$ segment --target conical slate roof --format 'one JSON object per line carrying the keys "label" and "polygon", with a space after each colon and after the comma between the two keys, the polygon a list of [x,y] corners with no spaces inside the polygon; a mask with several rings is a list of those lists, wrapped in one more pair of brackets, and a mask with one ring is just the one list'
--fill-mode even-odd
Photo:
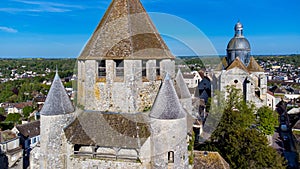
{"label": "conical slate roof", "polygon": [[160,119],[180,119],[185,117],[185,112],[182,107],[180,103],[171,79],[170,78],[168,74],[167,74],[163,83],[160,89],[149,115],[151,118]]}
{"label": "conical slate roof", "polygon": [[125,59],[174,59],[174,57],[171,53],[156,29],[147,13],[139,0],[113,0],[106,12],[104,16],[91,37],[82,52],[78,59],[82,60]]}
{"label": "conical slate roof", "polygon": [[59,76],[57,71],[49,92],[46,99],[45,103],[40,113],[42,115],[48,116],[59,115],[67,114],[73,112],[74,112],[74,108],[67,94]]}
{"label": "conical slate roof", "polygon": [[175,89],[177,94],[180,99],[191,98],[191,95],[187,86],[185,82],[182,74],[180,70],[181,69],[179,69],[175,79]]}
{"label": "conical slate roof", "polygon": [[250,72],[264,72],[264,69],[262,68],[261,67],[256,61],[253,56],[252,58],[251,56],[250,61],[250,62],[247,68]]}
{"label": "conical slate roof", "polygon": [[227,70],[228,70],[232,69],[236,67],[245,71],[248,72],[248,70],[244,64],[243,64],[239,58],[238,56],[226,69]]}

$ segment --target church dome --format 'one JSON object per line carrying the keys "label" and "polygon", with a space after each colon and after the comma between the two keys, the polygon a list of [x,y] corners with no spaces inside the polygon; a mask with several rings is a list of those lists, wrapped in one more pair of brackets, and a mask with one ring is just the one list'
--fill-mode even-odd
{"label": "church dome", "polygon": [[244,37],[243,32],[243,25],[240,23],[242,22],[237,22],[234,28],[235,32],[235,33],[234,37],[230,40],[227,46],[227,61],[229,66],[235,59],[235,58],[239,57],[242,63],[246,66],[248,66],[250,59],[250,51],[251,49],[249,41]]}
{"label": "church dome", "polygon": [[236,38],[238,37],[233,37],[235,38],[232,38],[229,42],[227,46],[227,50],[248,50],[250,51],[251,47],[250,49],[250,44],[248,40],[246,38],[242,37]]}

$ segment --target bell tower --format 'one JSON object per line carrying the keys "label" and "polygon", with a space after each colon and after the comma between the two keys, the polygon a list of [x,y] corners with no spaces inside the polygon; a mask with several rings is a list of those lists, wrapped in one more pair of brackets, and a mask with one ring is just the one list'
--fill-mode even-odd
{"label": "bell tower", "polygon": [[170,51],[154,26],[154,25],[139,0],[114,0],[109,7],[87,44],[78,58],[78,89],[77,102],[84,110],[95,111],[126,112],[130,113],[141,112],[150,108],[153,103],[161,81],[168,72],[173,79],[175,76],[175,58]]}

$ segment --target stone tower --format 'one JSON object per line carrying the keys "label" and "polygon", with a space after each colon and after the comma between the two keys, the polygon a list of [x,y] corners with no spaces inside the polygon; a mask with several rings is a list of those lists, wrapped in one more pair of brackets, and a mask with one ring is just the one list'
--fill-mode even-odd
{"label": "stone tower", "polygon": [[[177,95],[174,87],[172,81],[168,75],[167,75],[162,85],[149,115],[151,119],[151,135],[152,167],[155,168],[179,168],[177,169],[187,168],[188,164],[187,145],[187,121],[186,119],[187,115],[181,104]],[[173,130],[176,129],[176,131]]]}
{"label": "stone tower", "polygon": [[46,169],[61,168],[65,168],[64,164],[66,159],[66,155],[63,146],[62,148],[63,140],[63,128],[69,123],[72,118],[72,112],[74,112],[74,108],[67,94],[63,85],[57,72],[56,73],[53,82],[44,105],[40,113],[41,115],[41,123],[40,130],[41,128],[40,152],[41,156],[40,157],[40,167]]}
{"label": "stone tower", "polygon": [[157,93],[160,81],[168,72],[173,79],[175,76],[175,66],[174,57],[160,36],[139,0],[113,0],[101,21],[94,32],[78,59],[78,83],[77,104],[85,110],[95,111],[126,112],[131,113],[148,110],[156,97],[151,93]]}

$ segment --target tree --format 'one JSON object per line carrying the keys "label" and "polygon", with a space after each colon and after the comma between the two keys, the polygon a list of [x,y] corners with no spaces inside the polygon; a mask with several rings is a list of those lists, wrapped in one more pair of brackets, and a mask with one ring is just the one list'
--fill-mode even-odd
{"label": "tree", "polygon": [[234,169],[241,168],[245,169],[268,168],[281,169],[285,168],[285,162],[283,158],[273,149],[268,145],[266,137],[260,131],[252,126],[257,122],[254,115],[255,109],[254,105],[246,102],[241,95],[241,91],[233,87],[228,87],[227,89],[228,95],[225,104],[223,115],[219,124],[217,128],[213,133],[211,139],[212,141],[206,143],[206,145],[202,146],[209,149],[202,149],[202,150],[211,151],[218,150],[219,152],[230,165]]}
{"label": "tree", "polygon": [[258,129],[262,131],[265,135],[270,135],[274,134],[275,128],[279,124],[278,122],[277,113],[272,110],[268,107],[266,106],[262,106],[264,107],[259,108],[257,112],[258,120]]}
{"label": "tree", "polygon": [[12,123],[20,123],[21,119],[21,115],[18,113],[10,113],[12,114],[8,114],[6,120],[5,118],[5,122]]}
{"label": "tree", "polygon": [[23,115],[25,118],[29,118],[28,117],[30,114],[31,113],[34,111],[34,108],[30,106],[25,106],[23,109]]}
{"label": "tree", "polygon": [[5,108],[1,107],[0,108],[0,115],[5,115]]}

